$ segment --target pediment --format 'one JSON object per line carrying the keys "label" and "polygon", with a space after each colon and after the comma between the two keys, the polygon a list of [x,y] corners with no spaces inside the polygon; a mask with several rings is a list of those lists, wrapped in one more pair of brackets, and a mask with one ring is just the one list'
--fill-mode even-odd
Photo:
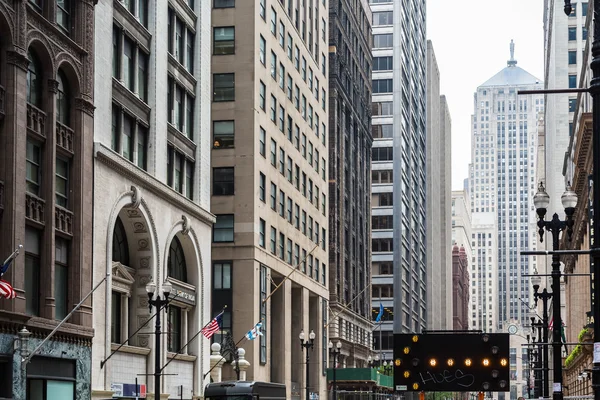
{"label": "pediment", "polygon": [[112,266],[112,276],[113,280],[127,285],[132,285],[135,280],[134,278],[128,270],[128,268],[119,262],[113,261]]}

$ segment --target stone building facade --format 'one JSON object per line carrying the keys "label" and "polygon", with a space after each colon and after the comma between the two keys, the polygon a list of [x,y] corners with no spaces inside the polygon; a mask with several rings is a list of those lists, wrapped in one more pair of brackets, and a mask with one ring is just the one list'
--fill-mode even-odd
{"label": "stone building facade", "polygon": [[[342,348],[339,358],[341,367],[365,367],[370,353],[372,337],[371,293],[376,299],[381,297],[380,286],[373,286],[372,291],[368,288],[371,278],[370,258],[371,250],[370,232],[371,220],[370,172],[372,137],[370,119],[371,80],[368,71],[372,70],[371,39],[371,12],[367,1],[343,1],[330,5],[329,38],[329,197],[329,278],[331,317],[329,328],[330,340],[334,343],[341,340]],[[383,217],[372,217],[378,220]]]}
{"label": "stone building facade", "polygon": [[[94,1],[88,0],[67,2],[34,0],[22,1],[0,0],[0,150],[0,256],[2,260],[21,244],[24,249],[3,277],[16,291],[16,299],[0,299],[0,398],[31,399],[90,399],[90,383],[92,328],[92,303],[89,298],[34,355],[24,369],[20,359],[42,342],[47,336],[92,289],[92,236],[93,172],[92,162],[94,119],[93,90],[94,58]],[[16,340],[16,333],[24,327],[31,333],[28,342]]]}
{"label": "stone building facade", "polygon": [[[94,315],[92,399],[103,399],[147,392],[150,398],[159,398],[155,392],[155,361],[158,356],[162,370],[161,398],[172,397],[191,399],[201,396],[208,379],[210,343],[199,331],[215,316],[210,313],[211,259],[210,237],[215,218],[210,212],[210,102],[210,0],[162,1],[134,0],[121,1],[101,0],[96,7],[95,65],[96,123],[94,134],[94,283],[107,279],[106,285],[94,295],[94,310],[103,310]],[[155,337],[156,307],[149,311],[146,284],[153,281],[160,292],[166,280],[172,285],[171,302],[166,310],[161,311],[161,352],[156,354]]]}
{"label": "stone building facade", "polygon": [[455,244],[452,249],[452,297],[453,323],[452,330],[468,330],[469,320],[469,307],[470,288],[469,284],[470,278],[467,254],[464,247],[460,247]]}

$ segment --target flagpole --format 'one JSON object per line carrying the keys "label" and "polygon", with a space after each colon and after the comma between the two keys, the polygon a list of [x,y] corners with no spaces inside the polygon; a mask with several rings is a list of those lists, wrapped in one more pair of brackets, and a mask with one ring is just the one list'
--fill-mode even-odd
{"label": "flagpole", "polygon": [[225,305],[221,311],[221,312],[217,314],[214,318],[210,319],[208,323],[207,323],[182,347],[178,350],[174,356],[161,368],[159,372],[161,372],[179,355],[180,355],[183,350],[201,333],[203,329],[207,327],[212,321],[220,315],[222,315],[227,307],[227,305]]}

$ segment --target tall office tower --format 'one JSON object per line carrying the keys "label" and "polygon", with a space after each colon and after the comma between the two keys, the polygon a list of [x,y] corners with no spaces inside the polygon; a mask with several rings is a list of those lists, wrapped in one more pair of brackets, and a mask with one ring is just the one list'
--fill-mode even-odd
{"label": "tall office tower", "polygon": [[[263,335],[256,340],[243,343],[249,365],[247,379],[286,383],[289,398],[292,392],[316,393],[325,398],[326,389],[325,372],[327,359],[328,273],[327,229],[328,225],[327,179],[328,155],[327,139],[328,131],[327,105],[328,101],[328,4],[326,0],[256,1],[213,0],[212,20],[213,32],[212,57],[212,126],[213,130],[212,163],[213,180],[211,210],[216,216],[213,240],[213,267],[212,299],[213,313],[227,305],[222,333],[214,339],[220,341],[231,332],[235,343],[261,321]],[[314,334],[314,348],[305,350],[297,339],[302,331],[306,340]],[[230,368],[224,368],[224,378],[230,378],[235,375]],[[309,351],[310,363],[305,363],[305,351]],[[309,368],[310,377],[305,381],[305,368]]]}
{"label": "tall office tower", "polygon": [[431,41],[427,41],[427,79],[426,86],[427,90],[426,147],[426,176],[427,220],[426,225],[427,303],[427,329],[437,330],[444,329],[451,329],[453,324],[452,305],[452,253],[448,251],[451,245],[451,153],[451,122],[445,96],[440,96],[440,75],[433,46]]}
{"label": "tall office tower", "polygon": [[472,286],[472,303],[471,328],[492,332],[504,329],[510,321],[526,326],[529,322],[527,315],[531,288],[529,280],[525,275],[530,273],[531,262],[530,257],[521,255],[521,251],[530,248],[531,233],[530,228],[537,217],[531,204],[536,188],[535,183],[537,135],[537,117],[540,110],[541,95],[517,95],[518,90],[542,89],[543,84],[540,80],[519,67],[514,57],[514,45],[511,41],[511,56],[506,67],[477,88],[474,98],[474,113],[472,117],[472,163],[470,167],[470,205],[472,217],[472,245],[473,249],[471,278]]}
{"label": "tall office tower", "polygon": [[[384,352],[389,361],[393,347],[393,332],[419,331],[426,328],[426,235],[425,218],[426,214],[425,171],[426,162],[425,81],[426,48],[425,29],[425,0],[410,0],[400,2],[372,3],[373,19],[373,130],[381,129],[385,134],[374,140],[372,155],[372,194],[385,193],[387,202],[373,207],[373,216],[392,216],[393,225],[384,229],[372,229],[372,267],[374,272],[372,282],[374,287],[385,286],[389,296],[372,299],[374,319],[378,312],[380,303],[385,307],[384,322],[381,327],[381,342],[377,342],[376,350]],[[377,341],[380,333],[376,332],[374,336]]]}
{"label": "tall office tower", "polygon": [[[453,280],[453,293],[458,293],[457,287],[460,287],[467,292],[453,299],[453,308],[454,322],[453,329],[469,329],[469,325],[471,321],[472,297],[470,294],[471,288],[470,282],[472,250],[471,243],[471,215],[469,193],[466,187],[462,190],[452,191],[451,198],[452,234],[452,250],[454,253],[454,246],[458,251],[458,257],[453,257],[453,279],[458,278],[458,282]],[[467,273],[466,277],[462,274],[466,271]]]}
{"label": "tall office tower", "polygon": [[[92,1],[72,2],[69,9],[60,1],[0,1],[0,264],[21,244],[20,254],[5,271],[1,267],[0,296],[0,398],[90,399],[91,344],[93,335],[91,301],[87,300],[31,358],[22,371],[22,358],[39,345],[56,326],[92,290],[92,219],[93,81],[93,29],[94,5]],[[17,333],[25,327],[31,335],[28,340],[19,340]]]}
{"label": "tall office tower", "polygon": [[[107,277],[106,285],[93,296],[94,308],[104,312],[94,313],[94,329],[92,377],[93,398],[128,396],[144,389],[136,388],[135,384],[145,385],[148,393],[155,393],[155,362],[158,358],[161,368],[168,364],[161,374],[161,396],[190,397],[200,396],[206,383],[204,376],[209,368],[209,341],[196,339],[184,347],[213,316],[210,309],[211,271],[211,229],[215,218],[210,212],[210,137],[209,133],[210,93],[210,0],[163,1],[131,0],[127,1],[100,1],[96,6],[95,73],[94,200],[94,283]],[[153,283],[158,287],[152,298],[163,297],[164,290],[171,286],[171,302],[166,310],[161,310],[161,347],[155,347],[155,318],[148,320],[158,309],[148,310],[147,283]]]}
{"label": "tall office tower", "polygon": [[[544,56],[545,89],[560,89],[580,87],[579,77],[582,63],[589,64],[590,60],[583,60],[583,52],[588,34],[588,30],[585,26],[588,8],[588,1],[574,0],[571,14],[567,17],[563,10],[564,2],[556,0],[552,1],[546,0],[544,11]],[[565,177],[563,177],[563,166],[564,156],[572,133],[573,119],[577,98],[577,93],[569,93],[568,95],[548,94],[544,95],[544,119],[546,143],[545,162],[545,176],[540,176],[536,183],[543,179],[551,201],[549,205],[547,215],[552,216],[555,212],[564,220],[564,209],[560,201],[560,197],[565,190]],[[547,246],[552,246],[551,241],[547,241]]]}
{"label": "tall office tower", "polygon": [[[371,11],[367,0],[355,1],[344,0],[330,5],[329,12],[329,138],[329,276],[331,318],[329,328],[330,341],[343,343],[339,362],[346,367],[366,367],[372,344],[371,334],[373,329],[371,318],[370,218],[371,214],[370,173],[372,139],[370,117],[372,56],[371,51]],[[391,217],[374,217],[373,223],[392,224]],[[378,135],[381,131],[372,133]]]}

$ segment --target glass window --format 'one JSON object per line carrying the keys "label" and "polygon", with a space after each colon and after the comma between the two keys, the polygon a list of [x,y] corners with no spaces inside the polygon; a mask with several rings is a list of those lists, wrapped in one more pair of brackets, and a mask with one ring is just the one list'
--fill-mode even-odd
{"label": "glass window", "polygon": [[234,121],[213,121],[213,149],[217,149],[234,148],[234,136],[235,130]]}
{"label": "glass window", "polygon": [[121,343],[122,341],[121,335],[122,325],[122,293],[112,292],[111,301],[111,343]]}
{"label": "glass window", "polygon": [[124,226],[120,217],[117,217],[113,233],[112,256],[112,261],[119,262],[123,265],[129,266],[129,250],[126,232]]}
{"label": "glass window", "polygon": [[26,226],[25,235],[25,276],[28,278],[25,280],[26,314],[31,315],[38,316],[40,309],[40,246],[41,236],[39,231],[33,228]]}
{"label": "glass window", "polygon": [[231,8],[235,7],[235,0],[213,0],[213,7],[216,8]]}
{"label": "glass window", "polygon": [[40,194],[41,176],[41,166],[42,158],[40,146],[27,138],[26,151],[26,191],[37,196]]}
{"label": "glass window", "polygon": [[194,58],[194,50],[195,34],[191,31],[187,29],[186,36],[186,62],[185,66],[188,71],[193,74]]}
{"label": "glass window", "polygon": [[259,179],[259,199],[263,202],[267,201],[266,200],[266,178],[264,174],[260,172]]}
{"label": "glass window", "polygon": [[575,74],[571,74],[568,76],[569,88],[576,88],[577,86],[577,75]]}
{"label": "glass window", "polygon": [[260,127],[259,147],[259,151],[262,156],[265,157],[266,157],[266,133],[264,129],[265,128]]}
{"label": "glass window", "polygon": [[70,33],[70,28],[71,0],[56,0],[56,21],[59,26],[66,31],[67,35],[71,34]]}
{"label": "glass window", "polygon": [[373,92],[374,94],[379,93],[389,93],[393,92],[393,80],[391,79],[375,79],[372,81],[373,85]]}
{"label": "glass window", "polygon": [[140,98],[145,102],[147,102],[147,96],[148,66],[148,57],[143,51],[138,51],[138,94]]}
{"label": "glass window", "polygon": [[181,349],[182,320],[182,311],[180,307],[174,306],[169,306],[168,309],[167,339],[167,350],[171,352],[179,352]]}
{"label": "glass window", "polygon": [[568,54],[568,63],[569,65],[573,65],[577,63],[577,51],[569,51]]}
{"label": "glass window", "polygon": [[134,73],[135,67],[134,58],[135,46],[133,42],[129,37],[125,36],[123,40],[123,76],[122,76],[124,85],[131,91],[134,92]]}
{"label": "glass window", "polygon": [[230,214],[225,214],[216,216],[216,221],[213,228],[213,242],[234,242],[234,215]]}
{"label": "glass window", "polygon": [[260,218],[259,223],[259,245],[264,248],[265,248],[266,244],[265,243],[265,236],[266,224],[264,220]]}
{"label": "glass window", "polygon": [[57,121],[62,124],[66,126],[70,126],[70,97],[69,88],[67,84],[67,81],[62,71],[59,70],[57,77],[58,86],[57,90],[56,99],[56,113]]}
{"label": "glass window", "polygon": [[235,27],[214,27],[213,30],[213,54],[217,55],[221,55],[234,54],[235,50]]}
{"label": "glass window", "polygon": [[393,23],[393,12],[391,11],[385,11],[383,12],[374,12],[373,15],[373,26],[388,25],[392,25]]}
{"label": "glass window", "polygon": [[260,34],[259,41],[259,59],[262,64],[265,65],[266,61],[266,42],[265,38],[261,35]]}
{"label": "glass window", "polygon": [[374,57],[373,60],[373,70],[376,71],[383,71],[392,70],[393,68],[393,57],[391,56],[387,56],[383,57]]}
{"label": "glass window", "polygon": [[57,157],[56,160],[55,192],[56,205],[64,208],[68,207],[69,180],[69,162]]}
{"label": "glass window", "polygon": [[377,34],[373,35],[373,48],[392,48],[393,46],[393,36],[392,32],[387,34]]}
{"label": "glass window", "polygon": [[235,74],[231,73],[224,74],[213,74],[213,101],[217,102],[230,101],[235,101]]}
{"label": "glass window", "polygon": [[61,320],[67,315],[70,310],[68,310],[68,274],[69,242],[63,238],[57,237],[55,239],[55,285],[54,289],[55,295],[55,319]]}
{"label": "glass window", "polygon": [[27,74],[27,102],[38,108],[42,107],[41,106],[42,100],[42,83],[43,75],[39,60],[35,54],[30,50],[28,53],[29,64]]}
{"label": "glass window", "polygon": [[172,241],[169,249],[169,253],[167,261],[168,269],[168,276],[178,280],[182,282],[187,282],[187,268],[183,248],[179,239],[175,236]]}
{"label": "glass window", "polygon": [[577,40],[577,27],[568,27],[568,40],[571,41]]}
{"label": "glass window", "polygon": [[230,195],[234,194],[234,167],[223,167],[221,168],[213,168],[213,196]]}
{"label": "glass window", "polygon": [[265,84],[261,81],[260,80],[259,87],[259,106],[264,112],[266,109],[266,88]]}

